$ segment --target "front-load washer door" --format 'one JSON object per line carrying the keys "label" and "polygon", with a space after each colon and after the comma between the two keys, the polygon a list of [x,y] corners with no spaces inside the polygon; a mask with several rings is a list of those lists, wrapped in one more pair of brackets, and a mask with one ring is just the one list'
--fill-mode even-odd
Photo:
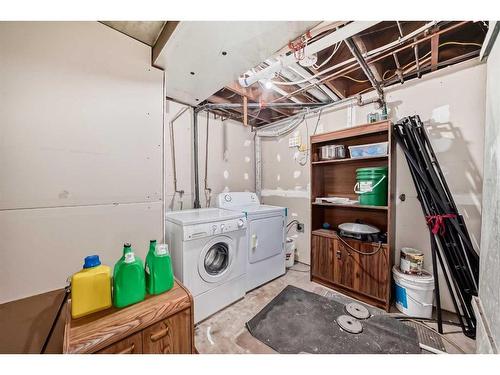
{"label": "front-load washer door", "polygon": [[253,219],[249,222],[248,229],[249,249],[248,258],[250,263],[255,263],[282,253],[284,244],[284,226],[283,218],[281,215],[275,216],[258,219]]}
{"label": "front-load washer door", "polygon": [[209,241],[200,253],[198,265],[198,271],[202,279],[207,282],[214,283],[224,282],[226,280],[231,276],[235,249],[234,248],[233,240],[226,236],[219,236]]}

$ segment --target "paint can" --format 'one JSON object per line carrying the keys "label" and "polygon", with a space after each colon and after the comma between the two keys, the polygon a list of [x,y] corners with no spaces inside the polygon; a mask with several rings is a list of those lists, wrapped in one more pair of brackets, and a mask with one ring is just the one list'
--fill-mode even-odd
{"label": "paint can", "polygon": [[403,273],[395,264],[392,270],[394,282],[394,287],[395,303],[398,310],[407,315],[412,317],[427,318],[431,318],[432,316],[433,301],[434,297],[434,279],[431,274],[424,270],[421,275],[412,275]]}
{"label": "paint can", "polygon": [[421,275],[423,270],[424,256],[423,252],[412,248],[403,247],[400,252],[400,269],[403,273],[408,274],[417,275]]}

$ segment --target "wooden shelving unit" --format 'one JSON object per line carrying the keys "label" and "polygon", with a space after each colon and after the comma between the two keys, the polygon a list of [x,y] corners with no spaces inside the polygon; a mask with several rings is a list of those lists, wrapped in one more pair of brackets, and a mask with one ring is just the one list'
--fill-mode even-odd
{"label": "wooden shelving unit", "polygon": [[[311,280],[340,291],[343,293],[388,311],[390,306],[391,269],[393,262],[394,233],[393,197],[395,178],[391,124],[388,120],[375,123],[357,126],[333,132],[311,136],[311,224],[312,228],[311,239]],[[356,169],[366,167],[388,166],[388,206],[370,206],[355,204],[316,202],[316,198],[333,196],[357,199],[354,189],[356,182]],[[336,231],[339,224],[358,220],[375,226],[387,234],[387,243],[382,245],[376,255],[363,255],[349,249],[339,238]],[[330,144],[341,144],[347,146],[375,143],[389,141],[388,155],[383,156],[349,159],[320,160],[320,147]],[[370,253],[378,249],[378,243],[368,243],[355,240],[346,240],[349,245],[362,253]],[[328,223],[331,229],[323,229],[323,223]]]}
{"label": "wooden shelving unit", "polygon": [[383,156],[368,157],[360,158],[351,158],[339,159],[325,160],[317,161],[310,163],[314,166],[319,165],[330,164],[347,163],[363,161],[383,160],[388,159],[388,155]]}

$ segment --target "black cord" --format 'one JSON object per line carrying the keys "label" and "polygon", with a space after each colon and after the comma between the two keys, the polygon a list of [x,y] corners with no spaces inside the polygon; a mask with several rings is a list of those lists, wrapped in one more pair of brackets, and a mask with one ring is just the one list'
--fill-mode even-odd
{"label": "black cord", "polygon": [[[381,249],[382,247],[382,243],[380,240],[378,243],[378,248],[375,250],[374,251],[365,253],[358,250],[349,245],[349,244],[342,239],[340,235],[339,234],[338,238],[347,248],[351,250],[362,255],[367,255],[369,256],[377,254]],[[350,254],[349,250],[348,249],[349,256]]]}
{"label": "black cord", "polygon": [[287,227],[287,232],[286,230],[287,234],[291,228],[292,228],[293,224],[297,225],[301,223],[297,220],[295,219],[293,220],[287,224],[286,229]]}
{"label": "black cord", "polygon": [[69,296],[71,289],[70,285],[68,285],[67,287],[66,285],[64,292],[64,296],[60,305],[58,309],[57,313],[49,331],[45,339],[44,343],[40,352],[40,354],[44,354],[46,350],[51,337],[58,321],[63,308]]}

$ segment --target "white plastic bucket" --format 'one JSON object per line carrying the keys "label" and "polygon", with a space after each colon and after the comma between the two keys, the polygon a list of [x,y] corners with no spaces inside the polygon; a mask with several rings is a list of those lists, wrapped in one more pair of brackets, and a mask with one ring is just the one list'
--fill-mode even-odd
{"label": "white plastic bucket", "polygon": [[395,286],[395,300],[397,309],[406,315],[414,317],[427,318],[432,318],[432,312],[434,293],[434,278],[430,273],[423,271],[421,275],[412,275],[403,273],[395,264],[392,270]]}
{"label": "white plastic bucket", "polygon": [[285,265],[286,263],[286,268],[290,268],[294,265],[295,255],[295,241],[292,237],[287,237],[286,239],[286,243],[285,250],[286,258]]}

